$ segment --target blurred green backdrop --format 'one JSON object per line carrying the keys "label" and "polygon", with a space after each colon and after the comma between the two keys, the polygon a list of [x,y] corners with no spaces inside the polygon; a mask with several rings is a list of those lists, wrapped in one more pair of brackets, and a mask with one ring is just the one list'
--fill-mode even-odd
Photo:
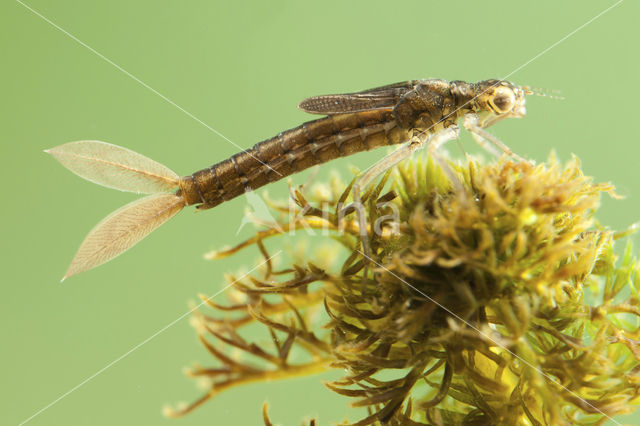
{"label": "blurred green backdrop", "polygon": [[[285,425],[298,424],[304,416],[318,416],[321,424],[356,416],[341,398],[324,388],[317,378],[255,385],[226,392],[184,419],[170,420],[160,415],[163,404],[195,399],[201,392],[181,370],[195,362],[212,363],[185,318],[133,351],[128,352],[186,312],[198,293],[214,294],[224,285],[223,274],[254,263],[256,251],[218,262],[203,261],[202,253],[241,240],[236,234],[246,203],[242,198],[196,216],[186,211],[116,261],[62,283],[58,282],[83,237],[103,216],[136,197],[96,186],[69,173],[41,150],[73,140],[100,139],[131,148],[186,174],[232,155],[238,149],[16,1],[7,0],[0,5],[0,42],[2,49],[0,123],[1,174],[4,197],[1,220],[0,375],[0,424],[17,424],[40,412],[28,424],[158,425],[261,424],[260,405],[268,398],[273,419]],[[27,5],[244,148],[311,118],[294,108],[298,101],[310,95],[363,89],[402,80],[433,77],[473,81],[507,76],[516,83],[561,90],[564,101],[530,97],[527,118],[502,122],[491,130],[520,154],[543,162],[553,148],[565,161],[573,152],[582,159],[585,171],[600,181],[612,181],[626,198],[620,202],[604,198],[599,220],[618,230],[640,219],[640,145],[637,131],[640,63],[638,54],[640,3],[626,0],[544,54],[536,56],[611,5],[614,1],[379,1],[136,1],[26,1]],[[384,154],[373,152],[334,162],[320,174],[336,168],[346,177],[349,163],[364,168]],[[287,198],[286,181],[268,188],[272,198]],[[477,150],[467,134],[461,139],[466,150]],[[78,385],[82,385],[43,411],[38,412]],[[449,151],[460,157],[460,150],[452,143]],[[293,177],[294,183],[303,183],[305,175]],[[635,423],[630,415],[620,420]]]}

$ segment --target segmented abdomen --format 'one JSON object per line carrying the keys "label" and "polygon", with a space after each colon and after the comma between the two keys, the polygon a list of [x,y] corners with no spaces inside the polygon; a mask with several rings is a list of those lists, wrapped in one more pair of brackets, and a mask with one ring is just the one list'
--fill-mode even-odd
{"label": "segmented abdomen", "polygon": [[331,116],[308,122],[257,144],[251,149],[237,154],[226,160],[182,178],[180,182],[181,193],[187,205],[200,204],[199,209],[207,209],[265,185],[318,164],[341,157],[387,145],[398,144],[409,140],[409,130],[397,127],[392,110],[372,110],[357,113]]}

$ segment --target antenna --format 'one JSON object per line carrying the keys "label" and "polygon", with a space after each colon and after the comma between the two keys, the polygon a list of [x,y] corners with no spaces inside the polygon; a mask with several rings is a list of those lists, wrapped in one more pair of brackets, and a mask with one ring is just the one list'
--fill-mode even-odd
{"label": "antenna", "polygon": [[564,100],[566,97],[559,95],[560,91],[556,89],[550,89],[536,88],[528,86],[521,86],[520,88],[524,91],[526,95],[532,95],[544,97],[557,100]]}

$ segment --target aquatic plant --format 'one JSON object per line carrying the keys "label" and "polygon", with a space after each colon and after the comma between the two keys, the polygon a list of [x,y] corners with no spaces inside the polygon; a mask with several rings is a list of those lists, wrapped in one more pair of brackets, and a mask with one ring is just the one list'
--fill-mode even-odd
{"label": "aquatic plant", "polygon": [[[631,231],[615,232],[593,220],[603,191],[614,195],[612,185],[595,183],[584,175],[576,158],[562,165],[552,155],[546,163],[535,165],[503,159],[487,165],[470,159],[463,165],[450,165],[459,182],[455,184],[428,157],[405,161],[362,196],[363,208],[351,204],[351,187],[335,177],[329,185],[292,190],[296,214],[292,217],[288,206],[270,203],[281,218],[236,247],[210,254],[211,259],[232,255],[251,245],[257,246],[265,260],[261,272],[241,279],[227,277],[233,288],[228,305],[203,297],[209,310],[197,313],[194,320],[201,342],[217,361],[212,367],[195,367],[188,375],[209,380],[208,390],[197,402],[166,413],[172,416],[184,415],[219,393],[237,385],[317,373],[334,367],[348,372],[342,379],[325,384],[329,389],[352,400],[350,405],[367,408],[368,414],[351,424],[361,425],[599,424],[618,414],[631,412],[640,392],[640,273],[630,242],[619,255],[613,245]],[[329,230],[328,236],[311,239],[315,248],[329,241],[344,248],[343,252],[314,250],[279,267],[272,261],[267,239],[299,229]],[[244,337],[242,328],[256,325],[271,337],[266,347]],[[271,425],[265,404],[263,411],[265,424]]]}

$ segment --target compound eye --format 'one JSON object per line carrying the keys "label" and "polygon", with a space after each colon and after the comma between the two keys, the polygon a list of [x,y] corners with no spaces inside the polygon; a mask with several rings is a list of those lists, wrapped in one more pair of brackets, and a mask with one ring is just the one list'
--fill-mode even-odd
{"label": "compound eye", "polygon": [[515,102],[515,95],[512,90],[504,89],[500,89],[495,92],[494,97],[490,101],[492,105],[498,113],[506,113],[512,110],[514,106]]}

